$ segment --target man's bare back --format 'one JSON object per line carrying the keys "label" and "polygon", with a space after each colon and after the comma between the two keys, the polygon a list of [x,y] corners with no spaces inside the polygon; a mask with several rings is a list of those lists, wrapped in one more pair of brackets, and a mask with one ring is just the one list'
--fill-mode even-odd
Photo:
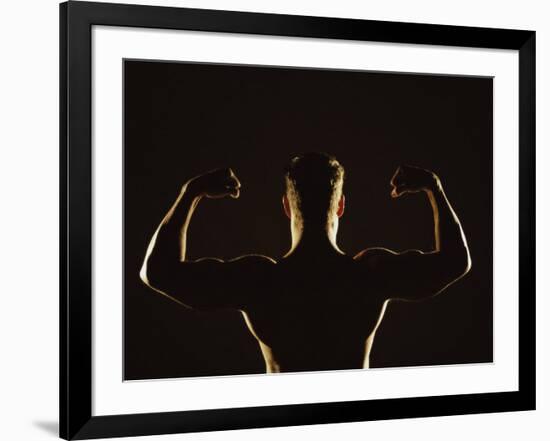
{"label": "man's bare back", "polygon": [[340,191],[329,205],[327,222],[312,222],[305,214],[306,186],[302,201],[290,189],[282,200],[291,225],[292,245],[288,253],[277,262],[269,257],[257,255],[243,256],[226,262],[210,258],[193,261],[186,260],[186,240],[188,227],[194,210],[202,198],[239,197],[240,183],[230,169],[217,170],[193,179],[185,184],[180,195],[161,223],[150,243],[141,273],[142,280],[156,291],[185,306],[202,310],[227,309],[240,310],[250,331],[258,341],[266,364],[266,372],[285,372],[369,368],[369,355],[377,329],[383,318],[389,300],[421,300],[436,295],[465,274],[470,269],[470,256],[459,221],[446,198],[439,180],[433,173],[410,167],[401,167],[392,178],[393,198],[408,192],[426,191],[434,213],[435,250],[428,252],[414,250],[398,253],[382,248],[365,249],[353,258],[343,253],[336,244],[338,221],[344,210],[344,198]]}
{"label": "man's bare back", "polygon": [[309,259],[287,257],[274,264],[264,286],[259,286],[257,293],[258,299],[243,310],[243,315],[250,330],[259,342],[266,364],[266,372],[326,370],[368,367],[368,354],[367,341],[370,335],[373,339],[377,324],[383,315],[385,301],[374,293],[369,294],[365,289],[364,273],[352,258],[338,253]]}

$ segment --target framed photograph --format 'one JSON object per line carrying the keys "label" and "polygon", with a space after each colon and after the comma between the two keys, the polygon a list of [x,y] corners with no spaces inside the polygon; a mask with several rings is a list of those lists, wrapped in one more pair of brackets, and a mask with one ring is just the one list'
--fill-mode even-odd
{"label": "framed photograph", "polygon": [[535,31],[527,31],[69,1],[60,5],[60,233],[60,437],[81,439],[527,410],[535,409]]}

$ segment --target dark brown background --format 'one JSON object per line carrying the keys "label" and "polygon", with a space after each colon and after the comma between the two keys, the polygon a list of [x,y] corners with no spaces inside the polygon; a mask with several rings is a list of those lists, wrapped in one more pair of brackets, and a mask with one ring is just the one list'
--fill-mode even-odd
{"label": "dark brown background", "polygon": [[380,73],[138,61],[124,61],[125,185],[124,249],[125,253],[124,322],[124,375],[126,380],[151,378],[262,373],[265,367],[258,348],[238,312],[201,313],[190,311],[147,289],[137,277],[149,238],[187,179],[215,167],[232,166],[243,185],[240,200],[203,200],[193,219],[188,242],[189,258],[212,256],[228,258],[248,253],[261,253],[277,258],[287,251],[290,241],[289,225],[281,207],[283,167],[294,153],[319,150],[333,153],[346,168],[345,194],[348,207],[340,225],[338,244],[350,255],[370,246],[384,246],[397,250],[410,248],[429,249],[433,247],[433,230],[430,206],[422,193],[393,201],[389,196],[389,178],[401,162],[435,170],[441,178],[449,198],[461,220],[471,248],[473,269],[465,278],[434,299],[419,304],[391,303],[376,339],[371,358],[371,367],[454,364],[492,361],[492,78],[482,78]]}

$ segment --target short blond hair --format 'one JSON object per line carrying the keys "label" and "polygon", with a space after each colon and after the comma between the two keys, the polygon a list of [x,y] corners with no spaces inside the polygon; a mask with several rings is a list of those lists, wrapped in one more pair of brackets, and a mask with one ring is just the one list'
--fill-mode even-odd
{"label": "short blond hair", "polygon": [[324,223],[337,209],[339,200],[342,194],[345,170],[336,158],[328,154],[319,152],[311,152],[294,157],[288,165],[285,175],[286,194],[292,209],[303,223]]}

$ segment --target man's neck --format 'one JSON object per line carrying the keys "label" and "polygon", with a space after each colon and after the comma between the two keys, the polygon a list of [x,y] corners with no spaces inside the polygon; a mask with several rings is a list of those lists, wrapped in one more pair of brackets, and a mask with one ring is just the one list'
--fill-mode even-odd
{"label": "man's neck", "polygon": [[291,225],[292,244],[291,248],[285,257],[295,253],[316,254],[338,253],[343,254],[336,242],[336,236],[338,225],[337,220],[329,222],[325,225],[304,225],[298,224]]}

